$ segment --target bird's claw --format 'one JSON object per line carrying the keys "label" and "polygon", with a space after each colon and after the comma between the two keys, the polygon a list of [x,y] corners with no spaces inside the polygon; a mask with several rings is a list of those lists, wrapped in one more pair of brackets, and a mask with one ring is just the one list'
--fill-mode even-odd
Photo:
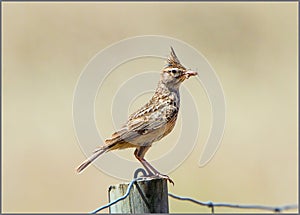
{"label": "bird's claw", "polygon": [[161,178],[168,180],[174,187],[174,182],[168,175],[164,175],[159,173],[154,176]]}
{"label": "bird's claw", "polygon": [[143,178],[147,179],[148,178],[162,178],[168,180],[174,187],[174,181],[167,175],[162,174],[158,172],[156,173],[151,172],[147,174],[145,170],[141,168],[140,168],[136,170],[134,174],[134,178],[137,178],[139,173],[142,173],[142,176],[138,177],[142,179]]}

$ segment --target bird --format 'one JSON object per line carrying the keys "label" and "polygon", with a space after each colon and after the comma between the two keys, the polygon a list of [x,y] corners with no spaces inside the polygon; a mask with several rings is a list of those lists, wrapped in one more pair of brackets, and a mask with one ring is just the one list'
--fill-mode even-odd
{"label": "bird", "polygon": [[153,143],[160,140],[171,132],[175,126],[180,106],[180,93],[179,89],[181,84],[190,77],[198,75],[197,72],[187,69],[180,62],[174,51],[173,47],[170,47],[170,54],[167,60],[166,66],[161,70],[159,82],[152,98],[143,106],[129,116],[127,122],[118,130],[111,135],[111,137],[105,140],[105,144],[96,148],[91,156],[88,158],[76,168],[77,173],[80,173],[102,154],[110,151],[131,148],[135,148],[134,154],[138,161],[140,162],[147,172],[149,177],[157,177],[166,179],[174,185],[173,181],[169,176],[162,174],[151,165],[145,158],[145,154],[151,147]]}

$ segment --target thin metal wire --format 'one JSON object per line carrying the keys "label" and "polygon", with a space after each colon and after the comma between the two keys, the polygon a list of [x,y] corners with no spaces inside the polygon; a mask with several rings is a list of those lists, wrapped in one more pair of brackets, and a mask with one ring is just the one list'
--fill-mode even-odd
{"label": "thin metal wire", "polygon": [[266,210],[276,212],[281,212],[285,210],[297,209],[298,207],[298,205],[288,205],[273,207],[274,206],[255,205],[244,205],[225,203],[219,203],[207,202],[196,200],[192,198],[188,197],[183,197],[175,195],[171,193],[168,193],[169,196],[176,199],[181,200],[190,201],[197,204],[204,206],[207,206],[212,209],[212,212],[214,212],[213,209],[216,207],[227,207],[234,208],[249,209],[253,209]]}
{"label": "thin metal wire", "polygon": [[[117,199],[111,202],[96,209],[89,213],[91,214],[95,214],[100,211],[113,205],[120,201],[125,199],[126,198],[127,198],[130,193],[130,191],[134,183],[138,180],[144,179],[147,175],[146,171],[142,168],[137,168],[134,173],[134,177],[132,181],[130,183],[125,194]],[[141,173],[144,175],[140,177],[138,177],[138,175],[139,173]]]}
{"label": "thin metal wire", "polygon": [[[244,205],[225,203],[215,203],[210,201],[206,202],[197,200],[189,197],[183,197],[169,193],[168,194],[169,196],[175,199],[186,201],[189,201],[199,205],[206,206],[210,208],[213,215],[215,212],[215,207],[227,207],[232,208],[251,209],[255,209],[271,211],[278,213],[279,213],[286,210],[297,209],[299,205],[293,204],[295,205],[286,205],[274,207],[273,206],[255,205]],[[140,168],[135,171],[134,175],[134,179],[129,183],[126,193],[122,196],[117,199],[90,212],[90,214],[95,214],[100,211],[113,205],[122,200],[123,200],[128,197],[133,186],[136,181],[141,180],[147,178],[147,176],[145,170],[141,168]],[[143,174],[143,176],[139,177],[138,176],[139,172]]]}
{"label": "thin metal wire", "polygon": [[130,193],[130,191],[133,185],[137,180],[142,179],[143,178],[134,178],[130,183],[125,194],[117,199],[109,203],[98,208],[91,212],[89,213],[91,214],[95,214],[100,211],[111,206],[112,205],[113,205],[120,201],[125,199]]}

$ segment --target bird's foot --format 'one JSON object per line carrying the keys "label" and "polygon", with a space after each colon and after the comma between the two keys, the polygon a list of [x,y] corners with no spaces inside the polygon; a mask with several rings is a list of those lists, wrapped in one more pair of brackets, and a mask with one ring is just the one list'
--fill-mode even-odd
{"label": "bird's foot", "polygon": [[[140,179],[155,178],[162,178],[168,180],[174,187],[174,183],[172,179],[167,175],[162,174],[156,171],[157,172],[151,172],[149,171],[147,175],[147,173],[144,169],[140,168],[136,170],[134,174],[134,178],[138,178],[139,177]],[[142,172],[142,176],[138,176],[140,172],[141,174]]]}
{"label": "bird's foot", "polygon": [[153,176],[155,177],[162,178],[168,180],[174,187],[174,182],[168,175],[160,174],[162,173],[157,173]]}

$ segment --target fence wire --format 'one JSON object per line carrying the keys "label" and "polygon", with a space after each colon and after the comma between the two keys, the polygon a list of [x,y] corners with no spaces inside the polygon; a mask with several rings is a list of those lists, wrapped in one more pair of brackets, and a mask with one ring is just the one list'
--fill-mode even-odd
{"label": "fence wire", "polygon": [[[298,205],[294,204],[289,205],[277,206],[254,205],[248,204],[242,204],[222,203],[218,203],[209,201],[205,202],[206,201],[200,201],[190,197],[185,197],[179,196],[168,192],[168,196],[178,200],[187,201],[203,206],[209,207],[213,215],[215,212],[215,208],[218,207],[236,208],[243,209],[255,209],[260,210],[271,211],[275,213],[278,213],[289,210],[296,209],[298,208]],[[136,181],[141,180],[146,177],[137,177],[139,171],[144,173],[146,171],[139,169],[135,172],[134,177],[134,179],[130,182],[126,192],[124,195],[113,201],[94,210],[89,213],[91,214],[95,214],[102,210],[111,206],[128,197],[133,186]]]}
{"label": "fence wire", "polygon": [[134,183],[138,180],[143,179],[141,178],[134,178],[130,183],[125,194],[124,195],[109,203],[98,208],[91,212],[89,213],[91,214],[95,214],[100,211],[113,205],[120,201],[125,199],[130,193],[131,188],[132,188]]}
{"label": "fence wire", "polygon": [[279,206],[273,207],[275,206],[254,205],[237,204],[225,203],[219,203],[209,202],[211,201],[205,202],[201,201],[188,197],[183,197],[175,195],[171,193],[168,193],[169,196],[175,199],[193,202],[193,203],[197,204],[211,208],[213,214],[214,212],[214,208],[217,207],[226,207],[233,208],[250,209],[254,209],[263,210],[272,211],[276,213],[279,213],[284,211],[293,209],[297,209],[299,207],[296,205],[287,205]]}

